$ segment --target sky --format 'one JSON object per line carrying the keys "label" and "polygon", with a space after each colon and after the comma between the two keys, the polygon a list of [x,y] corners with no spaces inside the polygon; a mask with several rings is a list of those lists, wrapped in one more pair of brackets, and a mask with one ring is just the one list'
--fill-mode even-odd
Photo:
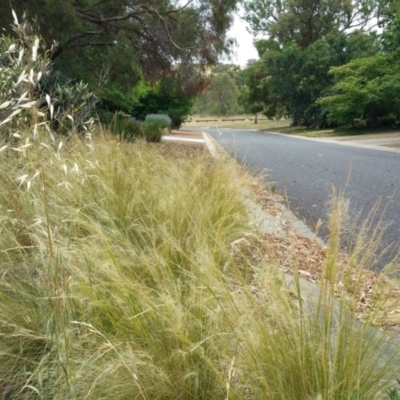
{"label": "sky", "polygon": [[[229,32],[229,36],[235,38],[237,41],[238,46],[236,48],[231,58],[232,58],[231,62],[238,65],[244,66],[247,64],[247,60],[252,59],[258,59],[258,55],[256,50],[253,44],[253,38],[251,34],[246,31],[247,23],[242,20],[236,14],[233,26]],[[230,61],[225,60],[222,62],[230,62]]]}

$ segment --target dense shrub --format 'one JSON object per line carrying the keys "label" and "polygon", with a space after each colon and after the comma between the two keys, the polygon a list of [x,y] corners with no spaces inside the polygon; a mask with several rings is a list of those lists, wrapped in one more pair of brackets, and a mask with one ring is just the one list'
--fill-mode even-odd
{"label": "dense shrub", "polygon": [[138,120],[144,120],[148,114],[165,114],[169,116],[171,120],[171,127],[178,129],[182,124],[190,113],[193,103],[193,99],[188,95],[181,92],[171,84],[160,83],[156,88],[152,89],[141,95],[136,103],[132,106],[132,113]]}
{"label": "dense shrub", "polygon": [[109,126],[108,126],[112,133],[119,136],[123,139],[127,141],[132,141],[141,136],[141,124],[132,119],[130,116],[125,115],[122,113],[116,113],[113,120]]}
{"label": "dense shrub", "polygon": [[15,128],[21,129],[25,126],[34,126],[34,131],[37,132],[38,127],[46,124],[59,133],[65,133],[69,134],[73,131],[85,132],[97,99],[88,89],[87,85],[81,82],[75,82],[67,79],[51,69],[51,64],[49,53],[44,50],[46,46],[42,38],[35,34],[35,28],[25,20],[20,23],[14,14],[13,36],[9,37],[3,34],[0,38],[0,134],[6,141],[12,136]]}
{"label": "dense shrub", "polygon": [[392,54],[379,53],[373,56],[354,60],[340,67],[332,68],[331,73],[335,80],[331,95],[318,100],[318,103],[326,107],[329,113],[328,117],[330,121],[342,125],[356,125],[360,119],[365,121],[366,126],[395,125],[400,116],[399,110],[400,100],[398,95],[400,88],[400,76],[396,62],[396,57]]}
{"label": "dense shrub", "polygon": [[145,122],[139,121],[128,115],[123,114],[121,111],[115,114],[112,122],[107,126],[113,134],[117,135],[122,139],[126,141],[131,142],[139,138],[142,138],[149,142],[159,142],[162,136],[164,127],[168,127],[170,123],[169,117],[162,115],[150,115]]}
{"label": "dense shrub", "polygon": [[162,129],[171,127],[171,119],[168,115],[158,114],[150,114],[146,116],[145,121],[145,122],[153,124],[157,126]]}
{"label": "dense shrub", "polygon": [[157,123],[151,122],[147,122],[147,121],[141,124],[141,135],[146,141],[151,142],[159,142],[161,139],[163,134],[163,130]]}

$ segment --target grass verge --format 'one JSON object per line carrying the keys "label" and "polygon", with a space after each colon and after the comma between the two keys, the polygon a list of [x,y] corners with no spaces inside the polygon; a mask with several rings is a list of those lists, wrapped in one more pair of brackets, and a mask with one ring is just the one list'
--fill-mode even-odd
{"label": "grass verge", "polygon": [[[274,130],[277,128],[284,126],[289,126],[290,121],[284,119],[280,120],[269,120],[264,118],[260,120],[255,125],[254,119],[254,115],[235,115],[233,116],[224,117],[218,116],[203,117],[199,116],[191,116],[190,120],[185,122],[182,128],[184,129],[189,127],[193,128],[194,127],[200,128],[201,127],[221,128],[242,129],[257,129],[255,130],[266,129]],[[224,121],[224,119],[228,119],[232,121]]]}
{"label": "grass verge", "polygon": [[[297,273],[294,290],[288,287],[268,246],[261,243],[255,231],[248,226],[243,198],[247,183],[234,164],[226,160],[214,161],[197,149],[183,158],[169,149],[170,145],[124,144],[104,135],[87,144],[73,138],[65,147],[36,142],[23,154],[7,149],[0,153],[1,176],[0,213],[0,398],[5,399],[267,399],[383,399],[388,385],[399,373],[392,346],[366,324],[359,324],[348,312],[348,301],[334,301],[334,284],[338,270],[341,206],[332,211],[331,239],[324,268],[324,284],[313,306],[307,306]],[[249,250],[248,243],[256,243],[263,248],[261,259],[255,260]]]}
{"label": "grass verge", "polygon": [[400,138],[400,132],[397,130],[386,129],[382,128],[370,129],[352,129],[348,128],[326,129],[309,128],[300,126],[285,126],[283,127],[271,128],[271,131],[279,133],[315,138],[327,137],[338,138],[344,140],[362,140],[373,139],[396,138]]}

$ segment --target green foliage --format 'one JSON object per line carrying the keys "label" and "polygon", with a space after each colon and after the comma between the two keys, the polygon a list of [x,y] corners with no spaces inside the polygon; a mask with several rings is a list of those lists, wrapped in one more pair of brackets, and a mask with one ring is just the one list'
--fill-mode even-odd
{"label": "green foliage", "polygon": [[353,28],[362,29],[375,15],[378,3],[374,0],[361,0],[355,1],[339,0],[245,0],[244,7],[246,12],[244,18],[249,23],[254,35],[264,34],[273,40],[277,40],[281,46],[294,43],[302,49],[330,34],[337,34]]}
{"label": "green foliage", "polygon": [[169,126],[170,122],[167,116],[151,116],[144,122],[135,120],[134,118],[121,112],[117,112],[110,124],[106,124],[107,128],[115,135],[119,136],[123,140],[127,142],[132,142],[140,138],[144,139],[149,142],[158,142],[161,140],[163,133],[163,127]]}
{"label": "green foliage", "polygon": [[256,62],[246,69],[246,86],[242,88],[238,101],[246,113],[255,114],[262,112],[269,118],[278,117],[282,116],[283,109],[282,105],[277,98],[271,91],[271,78],[265,76],[264,65],[260,62]]}
{"label": "green foliage", "polygon": [[400,8],[398,2],[391,0],[380,0],[380,16],[379,23],[380,27],[384,29],[382,36],[383,47],[385,51],[393,53],[393,55],[396,55],[396,62],[400,65]]}
{"label": "green foliage", "polygon": [[151,142],[159,142],[161,139],[163,134],[163,130],[160,125],[159,121],[155,122],[156,121],[145,121],[145,122],[141,124],[141,137],[143,137],[146,141]]}
{"label": "green foliage", "polygon": [[226,69],[219,65],[218,71],[225,71],[223,72],[216,72],[212,75],[210,84],[205,91],[198,96],[194,105],[194,112],[199,114],[218,115],[233,115],[238,113],[241,111],[238,103],[239,90],[235,78],[238,74],[238,70],[234,71],[230,71],[230,66]]}
{"label": "green foliage", "polygon": [[166,128],[171,126],[171,120],[169,116],[168,115],[158,114],[148,114],[145,119],[145,122],[150,123],[151,123],[160,127],[161,129]]}
{"label": "green foliage", "polygon": [[280,44],[276,41],[271,39],[259,39],[261,40],[256,40],[254,44],[258,53],[260,59],[261,58],[262,58],[264,54],[268,51],[279,51],[281,47],[280,48]]}
{"label": "green foliage", "polygon": [[140,137],[142,134],[141,124],[138,122],[133,120],[130,115],[126,115],[121,112],[117,112],[114,116],[112,120],[109,124],[106,124],[107,128],[115,135],[117,135],[126,141],[131,142]]}
{"label": "green foliage", "polygon": [[171,127],[171,120],[169,116],[168,115],[156,114],[150,114],[146,116],[145,121],[146,123],[150,123],[155,125],[162,129]]}
{"label": "green foliage", "polygon": [[390,117],[394,123],[399,119],[400,102],[400,98],[398,94],[400,90],[400,74],[393,55],[389,54],[377,54],[376,56],[365,58],[356,59],[343,66],[332,69],[332,74],[335,78],[335,84],[333,87],[333,94],[327,97],[320,99],[318,103],[328,108],[330,120],[341,125],[354,124],[356,119],[366,120],[368,126],[374,126],[380,123],[379,119],[383,117]]}
{"label": "green foliage", "polygon": [[98,112],[106,111],[112,113],[114,113],[118,111],[122,111],[126,113],[130,112],[132,104],[130,97],[120,91],[115,87],[103,87],[99,96],[100,96],[100,100],[97,108]]}
{"label": "green foliage", "polygon": [[[249,74],[248,88],[242,91],[241,102],[259,109],[261,103],[268,115],[280,114],[282,109],[292,118],[294,125],[303,124],[308,126],[325,127],[330,124],[337,123],[338,119],[328,118],[324,103],[316,102],[318,98],[328,95],[333,84],[333,76],[328,74],[330,68],[343,65],[356,58],[372,56],[381,48],[376,34],[366,34],[362,31],[376,15],[378,9],[382,15],[390,15],[387,10],[392,10],[392,0],[372,0],[351,1],[343,0],[286,0],[282,1],[270,0],[248,0],[243,3],[246,11],[245,17],[255,35],[263,34],[269,38],[256,41],[256,47],[261,59]],[[385,40],[396,46],[395,33]],[[396,31],[395,24],[391,24],[394,33]]]}
{"label": "green foliage", "polygon": [[67,135],[73,130],[79,133],[83,133],[85,129],[85,125],[95,114],[95,109],[97,102],[97,97],[89,89],[89,85],[81,81],[79,82],[67,80],[66,77],[56,72],[52,72],[49,76],[44,78],[41,85],[41,89],[42,93],[49,94],[54,110],[54,120],[51,127],[57,132]]}
{"label": "green foliage", "polygon": [[260,52],[264,52],[261,60],[251,66],[248,70],[248,89],[247,100],[244,94],[241,101],[258,107],[262,104],[267,116],[281,115],[285,113],[291,117],[294,125],[303,124],[310,126],[325,127],[329,122],[326,117],[326,110],[319,104],[315,103],[318,98],[328,93],[333,82],[333,77],[328,72],[331,67],[344,64],[353,58],[374,53],[378,46],[376,34],[368,35],[359,32],[348,35],[329,35],[313,43],[304,49],[295,44],[287,45],[281,48],[272,41],[264,41],[259,43],[258,47]]}
{"label": "green foliage", "polygon": [[169,132],[171,127],[171,119],[168,115],[156,114],[150,114],[146,116],[145,121],[142,126],[143,131],[143,135],[147,141],[154,142],[159,142],[163,134],[164,129],[168,128]]}
{"label": "green foliage", "polygon": [[148,114],[167,114],[171,119],[171,128],[179,128],[190,113],[193,102],[192,95],[185,94],[181,89],[179,83],[179,78],[175,79],[167,79],[160,82],[153,88],[139,96],[138,100],[133,105],[131,109],[132,115],[139,120],[144,120]]}
{"label": "green foliage", "polygon": [[13,129],[31,125],[36,132],[39,126],[51,121],[51,127],[59,133],[69,134],[73,130],[83,132],[86,128],[86,124],[91,118],[96,98],[88,89],[88,85],[81,82],[72,82],[60,74],[52,70],[49,55],[45,50],[45,44],[42,38],[35,34],[35,28],[25,20],[20,23],[14,13],[13,36],[0,36],[0,67],[1,71],[0,86],[0,135],[9,139]]}
{"label": "green foliage", "polygon": [[386,392],[390,400],[400,400],[400,392],[399,388],[400,384],[400,380],[398,379],[397,378],[398,387],[395,387],[387,390],[387,392]]}

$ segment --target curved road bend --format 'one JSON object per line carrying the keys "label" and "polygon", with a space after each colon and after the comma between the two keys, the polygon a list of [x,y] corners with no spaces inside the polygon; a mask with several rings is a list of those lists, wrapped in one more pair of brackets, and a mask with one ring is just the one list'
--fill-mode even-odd
{"label": "curved road bend", "polygon": [[[383,242],[381,248],[392,245],[392,254],[398,251],[400,240],[400,178],[400,153],[348,146],[269,133],[247,130],[217,129],[202,129],[207,132],[241,163],[245,164],[255,173],[266,172],[265,182],[269,184],[273,183],[279,192],[285,195],[293,212],[313,229],[320,218],[324,223],[320,233],[323,238],[327,238],[327,224],[330,201],[332,197],[332,186],[341,191],[345,190],[345,197],[347,202],[350,219],[360,213],[363,221],[377,201],[382,198],[379,215],[384,211],[382,226],[389,225],[383,232]],[[374,267],[381,269],[384,262],[390,259],[389,254]]]}

